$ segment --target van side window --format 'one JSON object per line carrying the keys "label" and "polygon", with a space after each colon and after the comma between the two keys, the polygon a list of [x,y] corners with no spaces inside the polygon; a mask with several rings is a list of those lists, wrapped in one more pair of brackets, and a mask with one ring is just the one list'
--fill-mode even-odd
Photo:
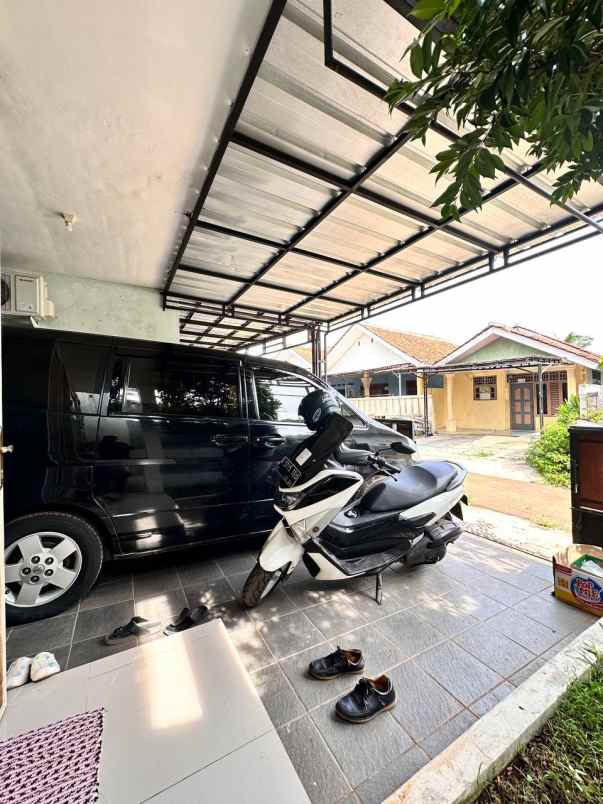
{"label": "van side window", "polygon": [[260,419],[270,421],[304,424],[303,420],[298,414],[299,405],[305,396],[317,388],[307,379],[276,370],[261,367],[254,370],[257,399]]}
{"label": "van side window", "polygon": [[209,359],[199,363],[176,363],[159,356],[151,358],[130,358],[129,374],[120,407],[122,413],[154,415],[152,414],[226,418],[241,417],[238,368],[236,364]]}
{"label": "van side window", "polygon": [[97,415],[99,407],[108,350],[97,347],[63,342],[56,344],[51,361],[48,405],[51,410],[60,410],[71,413]]}

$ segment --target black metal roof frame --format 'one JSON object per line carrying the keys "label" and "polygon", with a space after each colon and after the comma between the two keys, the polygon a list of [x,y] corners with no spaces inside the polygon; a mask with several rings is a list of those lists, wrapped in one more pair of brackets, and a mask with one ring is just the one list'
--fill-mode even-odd
{"label": "black metal roof frame", "polygon": [[365,370],[372,374],[393,373],[404,373],[428,376],[471,371],[491,371],[509,369],[525,369],[539,366],[556,365],[564,362],[561,358],[533,356],[484,361],[477,361],[461,364],[439,365],[438,364],[417,366],[411,363],[400,364],[370,369],[342,372],[328,375],[331,377],[361,375]]}
{"label": "black metal roof frame", "polygon": [[[568,204],[558,204],[568,212],[567,217],[502,246],[481,239],[458,228],[452,218],[436,218],[366,188],[363,183],[411,139],[404,126],[392,141],[379,150],[353,178],[348,180],[236,131],[236,126],[286,4],[286,0],[273,0],[238,93],[228,117],[185,231],[170,268],[163,292],[164,309],[178,309],[186,314],[181,323],[181,336],[185,342],[198,343],[212,330],[223,330],[227,334],[217,337],[212,333],[210,345],[237,350],[258,345],[265,349],[272,342],[285,336],[318,329],[329,331],[420,300],[521,263],[576,242],[603,233],[603,223],[593,217],[603,213],[603,204],[594,207],[586,214]],[[231,143],[319,180],[336,191],[333,197],[285,244],[245,232],[204,222],[199,219],[226,150]],[[353,263],[304,249],[299,244],[352,194],[421,223],[422,229],[366,263]],[[273,248],[276,252],[250,278],[230,277],[219,272],[181,263],[184,252],[195,229],[207,230]],[[479,249],[481,253],[429,276],[421,281],[379,270],[380,263],[439,231],[443,231]],[[289,252],[345,268],[346,274],[317,291],[306,292],[268,281],[263,277]],[[241,287],[225,302],[210,301],[170,291],[177,270],[238,282]],[[386,89],[337,59],[333,53],[332,0],[323,0],[325,66],[382,100]],[[334,290],[358,274],[373,275],[399,285],[398,289],[368,304],[362,304],[331,295]],[[282,313],[241,304],[239,300],[248,289],[255,286],[284,291],[301,297]],[[484,205],[520,184],[551,201],[550,194],[531,180],[543,167],[538,162],[522,173],[506,168],[507,177],[483,197]],[[297,311],[310,301],[321,298],[351,308],[326,321],[302,315]],[[460,136],[439,122],[432,125],[433,130],[450,142]],[[572,226],[571,237],[545,248],[550,239]],[[413,3],[385,0],[387,4],[401,13]],[[400,108],[407,115],[413,115],[414,107],[407,103]],[[267,327],[256,331],[251,325],[254,321],[266,323]],[[212,319],[204,322],[193,321],[196,313]],[[587,227],[591,231],[580,236],[572,236]],[[461,209],[461,218],[472,210]],[[202,332],[194,331],[200,325],[206,325]]]}

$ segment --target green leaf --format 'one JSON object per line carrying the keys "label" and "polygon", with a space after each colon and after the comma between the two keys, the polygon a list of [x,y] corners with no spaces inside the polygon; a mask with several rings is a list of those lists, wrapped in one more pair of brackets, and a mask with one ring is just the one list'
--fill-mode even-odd
{"label": "green leaf", "polygon": [[544,39],[559,25],[564,21],[564,17],[556,17],[549,20],[543,24],[532,38],[532,44],[536,44]]}
{"label": "green leaf", "polygon": [[411,13],[412,16],[425,20],[430,20],[438,14],[443,13],[445,10],[446,5],[445,0],[420,0]]}
{"label": "green leaf", "polygon": [[591,128],[583,138],[583,144],[584,150],[590,153],[593,149],[594,145],[594,141],[593,134]]}
{"label": "green leaf", "polygon": [[410,56],[410,64],[413,74],[419,78],[421,77],[423,69],[423,54],[421,46],[417,44],[412,48]]}
{"label": "green leaf", "polygon": [[431,66],[432,46],[432,37],[430,33],[424,36],[422,47],[423,67],[426,72],[430,71]]}

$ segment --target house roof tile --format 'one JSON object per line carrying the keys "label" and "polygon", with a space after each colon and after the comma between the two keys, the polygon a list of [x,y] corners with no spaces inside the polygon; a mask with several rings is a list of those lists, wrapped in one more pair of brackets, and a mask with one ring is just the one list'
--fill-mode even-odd
{"label": "house roof tile", "polygon": [[387,329],[370,325],[364,325],[366,329],[396,348],[409,355],[424,364],[430,364],[440,360],[456,348],[456,344],[436,337],[409,332]]}

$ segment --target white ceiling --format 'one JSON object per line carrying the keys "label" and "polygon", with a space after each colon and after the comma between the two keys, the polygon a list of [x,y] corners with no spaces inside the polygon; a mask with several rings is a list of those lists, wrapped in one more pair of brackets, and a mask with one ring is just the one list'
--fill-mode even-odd
{"label": "white ceiling", "polygon": [[[162,286],[178,234],[186,222],[182,213],[194,204],[194,188],[200,188],[202,166],[208,164],[228,111],[228,100],[235,96],[268,9],[269,0],[107,0],[103,3],[71,0],[0,0],[0,224],[3,265],[45,272],[57,272],[153,287]],[[60,217],[60,212],[75,213],[79,220],[69,233]]]}

